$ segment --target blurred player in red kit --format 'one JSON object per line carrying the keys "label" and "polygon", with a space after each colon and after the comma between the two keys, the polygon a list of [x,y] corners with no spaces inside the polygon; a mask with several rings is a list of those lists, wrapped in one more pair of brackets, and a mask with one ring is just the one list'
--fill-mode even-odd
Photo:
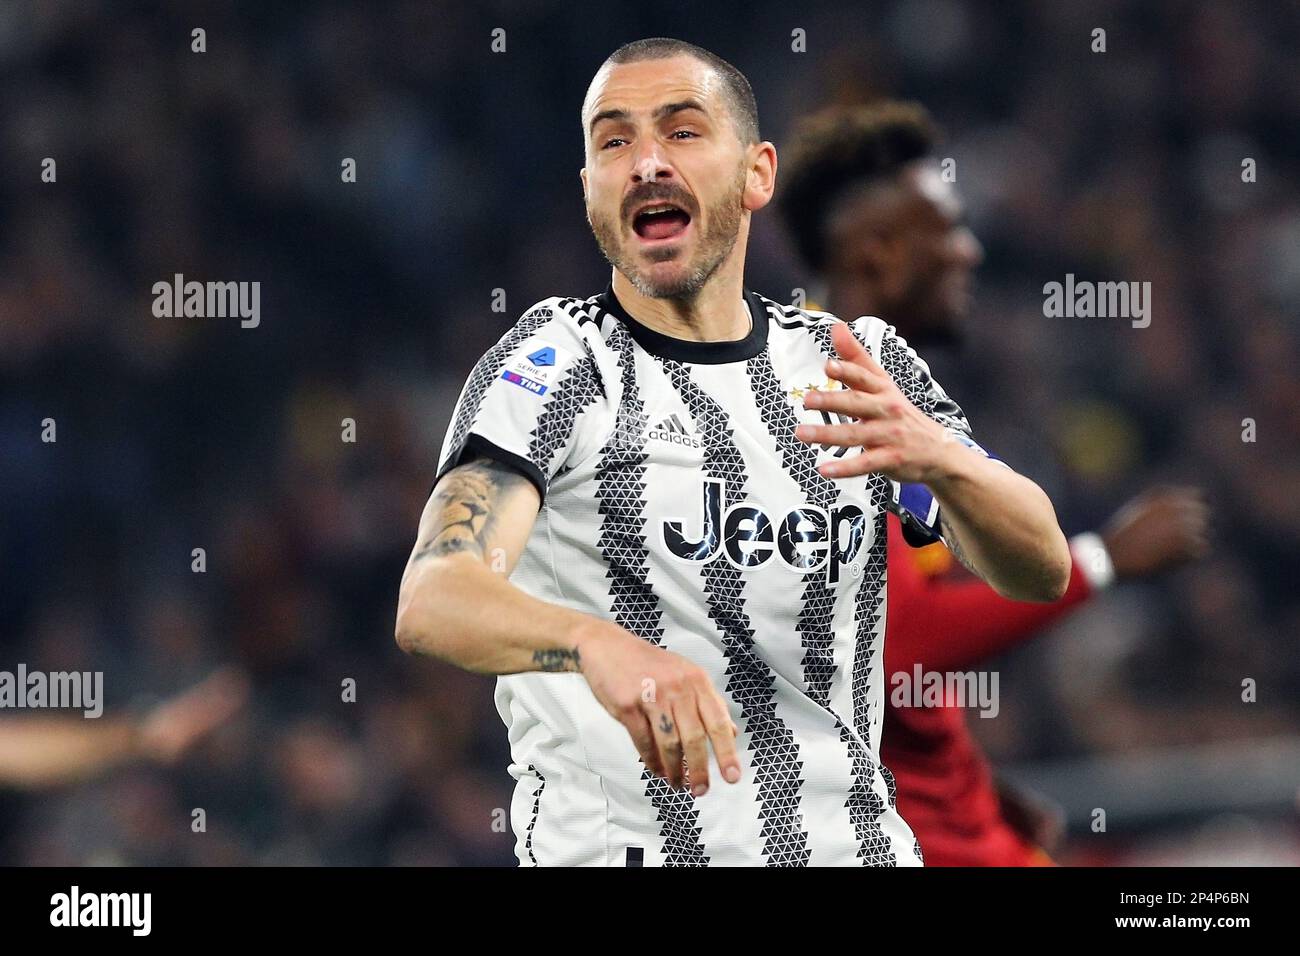
{"label": "blurred player in red kit", "polygon": [[[971,274],[983,259],[982,247],[964,223],[962,204],[934,154],[937,133],[923,108],[906,102],[827,109],[803,121],[786,151],[784,188],[777,205],[801,257],[818,278],[822,304],[807,303],[840,316],[878,315],[915,348],[959,345],[970,304]],[[1080,534],[1070,541],[1074,565],[1067,594],[1052,604],[1010,601],[973,576],[951,577],[955,562],[941,544],[927,544],[890,515],[885,660],[886,674],[967,671],[1033,637],[1116,580],[1145,577],[1201,556],[1207,551],[1207,507],[1195,488],[1163,487],[1150,490],[1124,505],[1099,533]],[[961,707],[895,707],[886,707],[881,757],[896,779],[898,810],[917,835],[927,865],[968,866],[1053,865],[1047,851],[1060,832],[1056,817],[1046,806],[998,781],[970,731]]]}

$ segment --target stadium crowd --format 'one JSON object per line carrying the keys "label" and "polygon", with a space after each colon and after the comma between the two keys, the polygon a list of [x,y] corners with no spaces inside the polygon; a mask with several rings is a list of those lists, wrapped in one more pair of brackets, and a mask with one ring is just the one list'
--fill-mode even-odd
{"label": "stadium crowd", "polygon": [[[11,4],[0,17],[0,368],[2,668],[103,670],[108,712],[135,713],[230,664],[249,675],[249,702],[213,738],[177,765],[132,764],[94,781],[3,797],[0,864],[512,864],[507,744],[488,679],[405,658],[392,641],[396,593],[453,403],[475,359],[538,299],[600,292],[609,278],[582,213],[580,104],[590,73],[617,44],[639,36],[677,35],[717,51],[747,74],[757,93],[764,136],[777,145],[803,111],[897,95],[925,103],[943,128],[972,226],[986,250],[963,354],[923,353],[985,446],[1045,487],[1067,534],[1092,529],[1136,489],[1163,480],[1204,487],[1215,512],[1212,557],[1150,584],[1124,586],[1002,663],[1000,717],[974,722],[988,751],[1003,764],[1300,734],[1300,169],[1299,22],[1288,6],[1108,2],[985,6],[960,0],[883,3],[880,17],[847,3],[683,5],[328,3],[305,9],[116,2]],[[151,287],[174,276],[262,283],[259,327],[230,318],[155,318]],[[1045,317],[1043,285],[1067,277],[1152,283],[1152,319]],[[788,240],[768,210],[755,216],[747,283],[782,302],[809,287]],[[1258,702],[1242,704],[1245,678],[1258,681]],[[342,181],[343,159],[356,159],[356,183]],[[806,30],[807,53],[791,50],[794,29]]]}

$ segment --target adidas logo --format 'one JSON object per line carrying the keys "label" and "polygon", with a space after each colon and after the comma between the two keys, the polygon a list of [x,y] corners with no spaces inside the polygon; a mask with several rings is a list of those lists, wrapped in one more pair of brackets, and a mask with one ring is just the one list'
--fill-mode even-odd
{"label": "adidas logo", "polygon": [[675,412],[666,417],[656,426],[647,431],[647,438],[660,440],[675,444],[698,448],[702,446],[702,442],[691,434]]}

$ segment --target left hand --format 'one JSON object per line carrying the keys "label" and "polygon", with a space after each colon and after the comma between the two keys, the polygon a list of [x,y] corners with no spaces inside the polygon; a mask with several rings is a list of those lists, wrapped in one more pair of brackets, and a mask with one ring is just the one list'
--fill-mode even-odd
{"label": "left hand", "polygon": [[826,373],[846,387],[841,390],[806,392],[803,400],[806,408],[839,413],[857,421],[838,425],[798,425],[794,436],[805,443],[863,448],[857,456],[823,462],[817,470],[827,478],[846,478],[877,472],[902,483],[928,483],[945,472],[944,462],[953,449],[963,447],[939,424],[913,405],[889,375],[853,335],[847,324],[840,322],[832,326],[831,339],[841,360],[828,359]]}

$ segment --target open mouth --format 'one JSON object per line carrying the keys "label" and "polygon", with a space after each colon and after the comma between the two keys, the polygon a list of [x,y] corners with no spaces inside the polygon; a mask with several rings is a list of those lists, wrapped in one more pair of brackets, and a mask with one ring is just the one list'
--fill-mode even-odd
{"label": "open mouth", "polygon": [[675,238],[683,233],[692,221],[690,215],[679,207],[665,203],[654,205],[639,213],[633,218],[633,229],[640,238],[650,242]]}

